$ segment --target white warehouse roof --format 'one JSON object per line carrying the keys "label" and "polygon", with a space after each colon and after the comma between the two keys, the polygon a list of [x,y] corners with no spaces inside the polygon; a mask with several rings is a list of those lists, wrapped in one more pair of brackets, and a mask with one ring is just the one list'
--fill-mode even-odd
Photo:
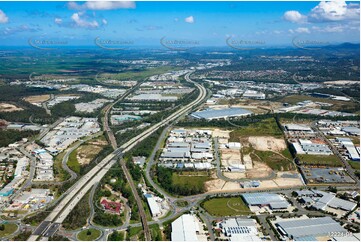
{"label": "white warehouse roof", "polygon": [[213,120],[211,119],[219,119],[233,117],[247,116],[252,114],[252,112],[251,111],[240,108],[228,108],[224,109],[219,109],[217,110],[213,109],[209,109],[202,111],[195,112],[190,115],[194,117],[196,117],[194,118]]}
{"label": "white warehouse roof", "polygon": [[193,215],[188,214],[184,214],[173,222],[171,226],[172,228],[171,237],[171,241],[198,241],[197,235],[197,231],[199,231],[199,227],[197,222],[195,220],[195,216]]}

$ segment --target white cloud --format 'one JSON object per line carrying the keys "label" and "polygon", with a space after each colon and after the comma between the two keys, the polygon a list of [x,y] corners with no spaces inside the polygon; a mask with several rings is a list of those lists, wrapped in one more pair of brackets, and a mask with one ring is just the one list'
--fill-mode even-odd
{"label": "white cloud", "polygon": [[184,20],[185,22],[190,23],[192,23],[190,24],[194,23],[194,17],[192,16],[188,16],[190,17],[186,17]]}
{"label": "white cloud", "polygon": [[8,18],[4,12],[0,9],[0,23],[7,23],[8,22]]}
{"label": "white cloud", "polygon": [[360,5],[356,3],[351,3],[347,4],[345,1],[339,0],[333,1],[322,1],[307,14],[308,15],[303,15],[299,12],[294,10],[286,11],[282,17],[287,21],[295,23],[311,23],[324,22],[347,21],[355,21],[359,22],[360,14]]}
{"label": "white cloud", "polygon": [[105,25],[107,25],[107,23],[108,23],[106,19],[102,19],[102,23]]}
{"label": "white cloud", "polygon": [[71,18],[76,26],[78,27],[89,28],[98,28],[99,26],[98,22],[94,20],[92,21],[87,21],[81,18],[82,14],[80,13],[74,13],[71,17]]}
{"label": "white cloud", "polygon": [[330,26],[331,25],[323,27],[322,28],[317,26],[313,26],[312,29],[313,30],[317,32],[330,33],[338,33],[343,32],[348,29],[351,29],[351,27],[349,26],[336,25]]}
{"label": "white cloud", "polygon": [[54,21],[56,24],[60,24],[64,21],[60,18],[55,18]]}
{"label": "white cloud", "polygon": [[296,29],[295,28],[294,32],[299,33],[310,33],[310,30],[308,28],[304,27],[300,27]]}
{"label": "white cloud", "polygon": [[309,18],[311,22],[318,22],[337,21],[357,19],[359,19],[360,13],[360,5],[358,4],[351,3],[347,4],[345,1],[341,1],[339,0],[337,1],[331,1],[327,2],[323,1],[318,4],[317,6],[312,9],[309,15]]}
{"label": "white cloud", "polygon": [[282,34],[284,32],[280,30],[274,30],[273,33],[276,34]]}
{"label": "white cloud", "polygon": [[286,11],[283,16],[283,18],[287,21],[296,23],[300,23],[305,21],[306,20],[306,16],[303,15],[299,12],[294,10],[289,10],[291,11]]}
{"label": "white cloud", "polygon": [[68,3],[68,7],[69,9],[78,10],[105,10],[122,9],[135,8],[136,6],[135,2],[131,1],[90,1],[83,4],[78,4],[75,2],[70,2]]}

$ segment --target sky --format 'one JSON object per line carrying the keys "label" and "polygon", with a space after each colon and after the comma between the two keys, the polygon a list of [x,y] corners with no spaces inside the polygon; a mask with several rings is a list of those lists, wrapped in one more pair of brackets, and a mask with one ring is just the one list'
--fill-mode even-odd
{"label": "sky", "polygon": [[268,46],[281,45],[291,45],[295,39],[320,44],[330,44],[348,42],[359,43],[360,29],[360,9],[359,2],[346,2],[337,0],[330,2],[238,2],[105,2],[0,2],[0,46],[11,45],[26,46],[30,42],[39,44],[41,40],[52,41],[57,44],[76,45],[94,45],[96,38],[104,45],[123,43],[137,45],[160,45],[160,41],[166,41],[170,45],[176,40],[186,40],[195,45],[204,46],[225,46],[230,43],[237,44],[256,44]]}

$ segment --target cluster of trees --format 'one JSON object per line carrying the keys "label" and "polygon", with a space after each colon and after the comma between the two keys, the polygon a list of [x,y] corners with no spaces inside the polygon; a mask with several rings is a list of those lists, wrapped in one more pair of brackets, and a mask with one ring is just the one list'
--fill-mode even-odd
{"label": "cluster of trees", "polygon": [[4,119],[8,121],[17,122],[29,122],[29,117],[33,117],[32,121],[43,124],[55,122],[55,119],[48,115],[44,109],[31,104],[23,100],[24,97],[35,95],[39,95],[48,94],[54,92],[47,89],[39,88],[26,87],[22,85],[17,86],[1,85],[0,84],[1,101],[8,102],[20,107],[24,109],[24,110],[12,112],[0,112],[0,119]]}
{"label": "cluster of trees", "polygon": [[23,231],[14,237],[13,236],[12,240],[17,241],[25,241],[31,236],[32,232],[31,230],[25,230],[27,231]]}
{"label": "cluster of trees", "polygon": [[137,206],[130,187],[127,183],[125,176],[119,164],[115,164],[112,169],[110,169],[102,180],[100,184],[100,188],[96,192],[94,196],[95,210],[93,221],[97,224],[104,226],[120,226],[123,222],[120,216],[112,214],[106,213],[103,210],[99,209],[99,203],[101,197],[107,197],[111,196],[110,191],[104,189],[105,184],[110,184],[113,190],[122,194],[122,196],[128,199],[128,204],[131,209],[132,213],[132,218],[130,219],[138,220],[139,216],[137,212],[138,210]]}
{"label": "cluster of trees", "polygon": [[203,186],[197,186],[187,185],[181,186],[183,185],[174,184],[172,177],[174,171],[170,169],[159,166],[158,166],[156,170],[157,177],[156,175],[157,180],[162,187],[169,192],[175,194],[177,194],[185,196],[197,194],[205,192],[205,190]]}
{"label": "cluster of trees", "polygon": [[27,131],[9,130],[1,130],[0,128],[0,147],[4,147],[12,143],[19,141],[23,138],[29,137],[38,134],[38,131]]}
{"label": "cluster of trees", "polygon": [[119,215],[107,213],[101,210],[97,207],[95,207],[95,213],[93,219],[93,221],[97,224],[104,226],[120,226],[122,223],[122,221]]}
{"label": "cluster of trees", "polygon": [[115,231],[109,235],[108,240],[109,241],[124,241],[125,239],[124,232]]}
{"label": "cluster of trees", "polygon": [[65,229],[74,230],[78,229],[82,227],[87,224],[87,219],[90,215],[89,197],[90,193],[87,193],[78,203],[65,219],[62,225]]}
{"label": "cluster of trees", "polygon": [[61,235],[56,234],[54,235],[47,240],[49,241],[70,241],[68,238]]}

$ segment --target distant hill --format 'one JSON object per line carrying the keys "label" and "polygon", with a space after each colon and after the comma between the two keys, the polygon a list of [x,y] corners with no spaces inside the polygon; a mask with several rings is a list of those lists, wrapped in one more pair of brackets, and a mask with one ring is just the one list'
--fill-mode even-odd
{"label": "distant hill", "polygon": [[344,43],[336,45],[329,45],[324,47],[327,48],[331,48],[335,49],[333,48],[340,49],[358,49],[360,48],[360,44],[351,43],[347,42]]}

